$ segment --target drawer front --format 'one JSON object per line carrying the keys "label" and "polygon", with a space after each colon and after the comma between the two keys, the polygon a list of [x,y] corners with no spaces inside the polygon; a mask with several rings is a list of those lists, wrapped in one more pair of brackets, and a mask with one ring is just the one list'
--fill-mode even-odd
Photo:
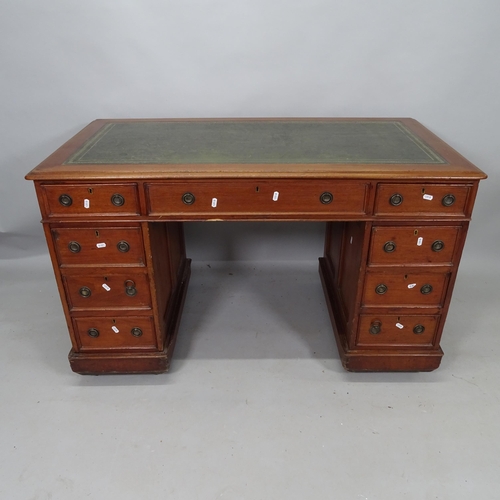
{"label": "drawer front", "polygon": [[106,266],[145,265],[141,227],[122,227],[118,228],[100,227],[93,228],[52,228],[52,233],[59,264],[63,266],[106,265]]}
{"label": "drawer front", "polygon": [[133,184],[44,184],[42,187],[47,201],[48,217],[120,215],[136,215],[140,214],[137,191],[137,186]]}
{"label": "drawer front", "polygon": [[414,215],[441,216],[465,216],[466,204],[470,187],[463,185],[421,184],[387,184],[383,183],[378,185],[375,206],[375,215],[397,216]]}
{"label": "drawer front", "polygon": [[113,308],[142,309],[147,309],[151,307],[151,301],[147,274],[135,272],[125,272],[119,273],[106,271],[101,274],[63,274],[63,278],[70,308],[72,310]]}
{"label": "drawer front", "polygon": [[114,318],[110,317],[88,317],[74,318],[73,323],[81,351],[91,351],[121,349],[145,349],[149,350],[156,349],[156,340],[152,318],[146,317],[123,316]]}
{"label": "drawer front", "polygon": [[439,316],[413,315],[405,315],[401,316],[391,315],[361,315],[359,325],[356,345],[360,347],[390,347],[413,346],[432,346],[433,344],[438,324]]}
{"label": "drawer front", "polygon": [[281,214],[290,214],[297,217],[297,213],[323,215],[327,218],[333,214],[364,215],[367,193],[367,184],[363,182],[352,182],[329,180],[302,180],[269,180],[209,181],[156,183],[147,185],[148,210],[150,215],[179,215],[185,217],[215,217],[234,214],[251,216]]}
{"label": "drawer front", "polygon": [[410,265],[419,264],[451,265],[458,235],[461,227],[439,226],[421,226],[387,227],[378,226],[372,228],[372,238],[369,259],[369,264],[392,265],[406,264]]}
{"label": "drawer front", "polygon": [[386,272],[367,272],[364,289],[363,305],[368,306],[382,307],[405,306],[440,306],[443,302],[449,275],[448,273],[411,273],[405,274],[404,271],[394,272],[384,271]]}

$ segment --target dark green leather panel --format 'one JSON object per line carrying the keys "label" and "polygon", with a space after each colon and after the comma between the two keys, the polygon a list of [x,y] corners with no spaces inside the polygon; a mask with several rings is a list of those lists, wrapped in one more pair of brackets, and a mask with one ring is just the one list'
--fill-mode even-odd
{"label": "dark green leather panel", "polygon": [[363,121],[305,121],[253,121],[243,122],[219,121],[159,122],[149,121],[108,124],[68,160],[66,164],[224,164],[232,163],[257,164],[308,164],[312,163],[355,164],[366,163],[379,164],[442,164],[447,162],[398,121],[377,122]]}

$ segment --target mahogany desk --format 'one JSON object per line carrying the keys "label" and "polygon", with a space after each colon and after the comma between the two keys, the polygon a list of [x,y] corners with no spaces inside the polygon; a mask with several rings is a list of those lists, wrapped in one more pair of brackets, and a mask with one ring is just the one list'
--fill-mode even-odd
{"label": "mahogany desk", "polygon": [[229,220],[326,221],[325,253],[320,259],[320,273],[343,366],[351,371],[429,371],[438,368],[442,355],[440,340],[479,183],[486,175],[413,119],[210,119],[202,120],[95,120],[29,173],[26,178],[34,181],[46,236],[72,344],[69,360],[73,370],[82,374],[167,372],[175,343],[190,272],[190,259],[186,258],[182,221]]}

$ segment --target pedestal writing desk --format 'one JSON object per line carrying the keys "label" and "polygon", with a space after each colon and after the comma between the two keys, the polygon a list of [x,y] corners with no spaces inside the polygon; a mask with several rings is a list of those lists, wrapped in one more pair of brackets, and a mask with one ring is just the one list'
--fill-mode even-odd
{"label": "pedestal writing desk", "polygon": [[478,186],[485,174],[413,119],[206,119],[202,120],[98,120],[91,123],[27,175],[35,185],[52,262],[73,347],[68,357],[73,370],[82,374],[156,372],[169,370],[190,273],[190,260],[186,258],[182,221],[227,220],[326,221],[325,253],[320,259],[320,273],[342,363],[346,369],[356,371],[429,371],[438,367],[443,354],[439,344]]}

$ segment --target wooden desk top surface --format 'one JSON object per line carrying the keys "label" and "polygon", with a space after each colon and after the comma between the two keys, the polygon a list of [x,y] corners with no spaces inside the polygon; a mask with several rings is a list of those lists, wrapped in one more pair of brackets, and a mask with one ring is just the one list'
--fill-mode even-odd
{"label": "wooden desk top surface", "polygon": [[434,180],[483,179],[485,174],[415,120],[406,118],[380,119],[180,119],[152,120],[95,120],[29,173],[25,178],[33,180],[74,180],[212,178],[252,177],[267,178],[339,178],[416,179],[429,178]]}

